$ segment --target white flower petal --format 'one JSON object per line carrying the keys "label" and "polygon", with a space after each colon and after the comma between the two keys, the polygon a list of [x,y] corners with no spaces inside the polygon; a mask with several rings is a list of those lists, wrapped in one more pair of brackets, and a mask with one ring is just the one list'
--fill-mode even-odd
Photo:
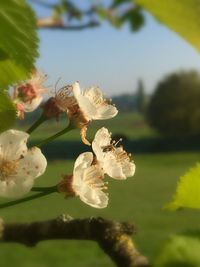
{"label": "white flower petal", "polygon": [[72,187],[76,195],[78,195],[82,201],[91,206],[97,208],[103,208],[107,206],[108,202],[108,198],[107,194],[103,192],[104,186],[102,169],[97,165],[91,165],[93,161],[93,154],[89,152],[80,155],[76,161],[73,174]]}
{"label": "white flower petal", "polygon": [[100,190],[95,190],[95,191],[88,187],[87,186],[87,190],[83,193],[85,194],[80,195],[80,199],[85,203],[95,208],[103,208],[107,207],[109,198],[108,198],[107,194]]}
{"label": "white flower petal", "polygon": [[84,169],[90,166],[91,166],[93,160],[93,156],[92,152],[87,152],[80,154],[78,158],[76,160],[74,166],[74,170],[78,169],[79,168]]}
{"label": "white flower petal", "polygon": [[25,112],[31,112],[38,108],[38,107],[41,103],[43,99],[43,98],[40,94],[39,96],[30,101],[29,101],[25,103],[24,101],[24,106]]}
{"label": "white flower petal", "polygon": [[112,178],[119,180],[125,180],[127,178],[125,174],[123,172],[122,166],[118,163],[117,162],[115,159],[108,159],[103,162],[103,168],[106,174]]}
{"label": "white flower petal", "polygon": [[84,96],[86,96],[92,103],[94,99],[99,99],[103,98],[103,93],[100,88],[96,87],[92,87],[88,89],[86,91],[85,89]]}
{"label": "white flower petal", "polygon": [[92,117],[93,120],[101,120],[108,119],[112,118],[117,115],[118,111],[115,106],[112,105],[106,102],[106,101],[104,98],[103,92],[99,89],[101,88],[94,87],[85,91],[84,96],[88,98],[91,104],[96,108],[96,112],[93,112]]}
{"label": "white flower petal", "polygon": [[87,118],[88,119],[90,120],[96,113],[96,109],[94,105],[91,102],[87,96],[85,98],[85,96],[81,91],[80,86],[78,82],[77,82],[73,84],[73,89],[74,95],[82,111]]}
{"label": "white flower petal", "polygon": [[4,181],[0,181],[0,195],[1,197],[12,198],[16,198],[20,197],[29,192],[33,185],[34,180],[32,179],[27,179],[20,177],[18,177],[14,179],[16,180]]}
{"label": "white flower petal", "polygon": [[74,96],[77,97],[81,94],[81,90],[80,87],[79,82],[76,82],[72,85]]}
{"label": "white flower petal", "polygon": [[118,113],[118,111],[116,107],[112,105],[106,105],[99,107],[97,110],[97,115],[94,117],[92,118],[95,120],[100,120],[109,119],[115,117]]}
{"label": "white flower petal", "polygon": [[92,148],[97,157],[99,161],[103,161],[104,157],[103,149],[107,149],[105,148],[110,145],[111,141],[111,135],[106,128],[102,127],[103,128],[99,129],[95,135],[94,139],[92,143]]}
{"label": "white flower petal", "polygon": [[128,177],[132,177],[134,175],[136,167],[134,163],[135,162],[127,162],[129,161],[125,162],[122,166],[122,169],[125,176]]}
{"label": "white flower petal", "polygon": [[90,120],[94,117],[96,116],[97,112],[97,110],[95,106],[90,101],[88,98],[80,94],[80,95],[77,96],[76,99],[78,103],[78,104],[81,109],[83,113],[86,117],[89,121]]}
{"label": "white flower petal", "polygon": [[[81,200],[88,204],[89,205],[96,208],[105,208],[108,204],[108,195],[104,192],[103,192],[102,188],[104,188],[103,175],[102,169],[97,165],[92,165],[92,166],[88,168],[85,170],[83,180],[86,182],[84,188],[81,195],[80,196]],[[92,172],[92,177],[91,175]],[[89,182],[88,184],[86,183]]]}
{"label": "white flower petal", "polygon": [[0,134],[0,148],[1,154],[5,160],[9,159],[10,160],[16,160],[20,158],[20,156],[26,154],[27,150],[27,148],[26,143],[29,136],[30,135],[26,133],[21,131],[15,130],[9,130]]}
{"label": "white flower petal", "polygon": [[97,143],[93,141],[92,144],[92,148],[97,158],[100,163],[103,161],[104,161],[104,153],[102,149],[102,146],[99,146],[98,143]]}
{"label": "white flower petal", "polygon": [[108,130],[107,128],[103,127],[97,131],[95,135],[95,137],[93,142],[94,142],[100,146],[102,147],[110,145],[112,138],[111,140],[111,135]]}
{"label": "white flower petal", "polygon": [[34,147],[29,150],[28,151],[26,155],[19,161],[18,171],[17,175],[23,177],[29,177],[33,179],[37,178],[37,177],[42,175],[45,171],[46,169],[47,163],[46,159],[39,148],[35,147]]}
{"label": "white flower petal", "polygon": [[81,154],[80,154],[78,158],[76,160],[74,165],[73,178],[74,176],[73,182],[73,186],[75,191],[78,192],[81,190],[84,185],[83,182],[82,182],[85,169],[89,168],[91,166],[93,159],[93,154],[90,152],[86,152]]}

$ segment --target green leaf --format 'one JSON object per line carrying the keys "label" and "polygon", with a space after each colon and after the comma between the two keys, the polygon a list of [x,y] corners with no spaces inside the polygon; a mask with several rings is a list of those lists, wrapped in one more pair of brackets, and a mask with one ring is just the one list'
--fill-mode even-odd
{"label": "green leaf", "polygon": [[103,8],[99,6],[99,8],[97,5],[96,10],[96,11],[99,17],[104,20],[107,19],[108,15],[108,13],[107,9]]}
{"label": "green leaf", "polygon": [[165,207],[170,210],[175,210],[182,207],[193,208],[199,209],[200,207],[200,163],[198,163],[195,167],[191,168],[184,176],[180,177],[180,179],[177,186],[176,191],[174,198],[172,202]]}
{"label": "green leaf", "polygon": [[14,105],[7,93],[3,92],[0,92],[0,132],[1,132],[8,129],[9,128],[15,123],[16,115],[16,110]]}
{"label": "green leaf", "polygon": [[122,22],[128,21],[130,25],[132,31],[137,31],[143,26],[145,21],[144,20],[144,16],[142,12],[141,13],[141,8],[135,7],[133,8],[128,10],[123,14],[121,18]]}
{"label": "green leaf", "polygon": [[71,1],[65,0],[61,0],[60,7],[61,9],[62,7],[63,12],[65,12],[68,16],[68,18],[73,18],[79,20],[81,20],[82,16],[82,13],[80,9]]}
{"label": "green leaf", "polygon": [[200,51],[200,7],[199,9],[200,4],[199,0],[135,0],[136,3],[140,5],[155,16],[159,21],[163,23],[171,29],[176,32],[189,42]]}
{"label": "green leaf", "polygon": [[109,23],[113,26],[117,28],[119,28],[122,24],[121,18],[114,12],[105,8],[99,7],[98,8],[97,6],[96,11],[100,18],[104,20],[108,20]]}
{"label": "green leaf", "polygon": [[155,267],[199,267],[200,265],[200,242],[198,238],[179,235],[175,235],[169,239],[161,249],[161,250],[156,259],[153,265]]}
{"label": "green leaf", "polygon": [[34,13],[28,4],[23,0],[9,0],[5,1],[0,1],[0,65],[0,88],[5,88],[12,84],[16,82],[27,78],[29,74],[33,69],[35,60],[38,54],[37,50],[38,46],[38,39],[36,31],[36,21]]}
{"label": "green leaf", "polygon": [[117,7],[124,4],[131,2],[131,0],[114,0],[111,6],[113,8]]}

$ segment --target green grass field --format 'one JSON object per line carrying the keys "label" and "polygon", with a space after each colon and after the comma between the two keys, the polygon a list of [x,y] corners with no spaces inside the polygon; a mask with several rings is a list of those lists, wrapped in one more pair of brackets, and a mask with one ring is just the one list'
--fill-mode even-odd
{"label": "green grass field", "polygon": [[[134,148],[132,152],[137,167],[135,176],[124,181],[118,181],[109,179],[109,190],[110,200],[109,205],[106,209],[100,210],[92,208],[83,203],[77,198],[65,200],[63,195],[55,193],[49,196],[26,203],[4,209],[1,209],[0,216],[10,222],[20,222],[49,219],[54,218],[62,214],[68,214],[75,218],[81,217],[100,216],[116,220],[133,222],[137,230],[134,240],[140,251],[145,255],[152,259],[165,239],[174,233],[179,233],[188,229],[198,229],[200,216],[199,212],[194,210],[183,210],[173,213],[164,210],[163,207],[171,198],[175,190],[176,184],[180,175],[184,174],[187,169],[195,164],[199,159],[200,153],[173,153],[163,154],[159,153],[155,154],[134,154]],[[1,244],[0,252],[1,266],[10,267],[14,265],[18,267],[60,267],[64,266],[83,267],[114,267],[113,263],[101,250],[96,243],[87,241],[46,241],[41,243],[35,248],[27,248],[21,245],[13,244]],[[122,114],[111,120],[93,123],[89,128],[88,135],[91,141],[96,131],[96,130],[103,126],[105,126],[116,135],[123,135],[129,140],[153,137],[157,137],[156,132],[149,128],[142,117],[136,114]],[[62,174],[71,173],[73,169],[73,161],[69,154],[78,156],[79,152],[79,147],[74,151],[70,151],[67,146],[62,148],[66,154],[66,160],[58,160],[50,161],[46,172],[44,176],[38,179],[36,186],[50,186],[59,182]],[[58,122],[47,122],[35,131],[31,138],[33,143],[48,137],[63,128],[63,121]],[[59,138],[62,141],[76,141],[80,140],[79,132],[76,130]],[[52,153],[55,153],[55,159],[60,148]],[[64,146],[68,144],[64,142],[60,146]],[[5,199],[0,201],[0,203],[4,203]]]}
{"label": "green grass field", "polygon": [[[124,221],[134,222],[137,228],[137,233],[134,239],[136,244],[143,254],[147,255],[151,260],[163,241],[170,235],[174,233],[179,233],[187,229],[198,229],[200,216],[199,211],[183,210],[173,213],[161,209],[170,199],[174,191],[178,177],[182,174],[199,159],[200,153],[175,153],[171,154],[160,154],[136,155],[134,158],[137,166],[137,170],[135,176],[125,181],[117,181],[109,180],[109,184],[110,202],[108,208],[102,210],[98,210],[90,207],[81,202],[78,198],[74,199],[65,200],[63,195],[54,194],[49,196],[16,206],[1,210],[1,216],[7,221],[23,221],[40,220],[52,218],[64,213],[69,214],[75,218],[79,217],[98,216]],[[6,266],[34,267],[68,266],[81,267],[103,266],[110,267],[114,266],[110,260],[98,247],[96,243],[85,241],[80,242],[74,241],[46,241],[41,243],[35,248],[27,248],[20,245],[12,244],[1,244],[0,254],[1,262],[1,266]],[[61,174],[72,172],[73,165],[73,161],[55,161],[50,163],[46,173],[43,177],[39,178],[36,185],[40,186],[52,185],[58,182]]]}

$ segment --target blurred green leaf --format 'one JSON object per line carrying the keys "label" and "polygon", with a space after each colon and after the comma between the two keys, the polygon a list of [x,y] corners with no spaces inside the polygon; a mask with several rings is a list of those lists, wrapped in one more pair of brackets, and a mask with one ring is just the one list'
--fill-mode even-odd
{"label": "blurred green leaf", "polygon": [[144,16],[141,11],[141,8],[135,7],[133,8],[126,11],[128,12],[125,12],[121,18],[122,22],[128,21],[130,25],[132,31],[136,31],[140,29],[144,24],[145,20],[144,21]]}
{"label": "blurred green leaf", "polygon": [[117,28],[118,28],[122,25],[122,21],[121,19],[115,11],[110,9],[111,10],[104,8],[100,7],[96,7],[96,11],[100,18],[104,20],[108,20],[112,26],[113,26]]}
{"label": "blurred green leaf", "polygon": [[199,267],[200,265],[200,242],[198,238],[179,235],[174,235],[176,236],[171,237],[165,244],[158,255],[153,265],[155,267]]}
{"label": "blurred green leaf", "polygon": [[176,32],[189,42],[200,51],[200,0],[135,0],[135,2],[140,5],[154,16],[161,22]]}
{"label": "blurred green leaf", "polygon": [[199,209],[200,207],[200,163],[198,163],[195,167],[191,168],[184,176],[180,177],[180,179],[177,186],[176,191],[174,198],[172,202],[165,207],[170,210],[175,210],[182,207],[193,208]]}
{"label": "blurred green leaf", "polygon": [[65,11],[62,6],[55,6],[52,10],[52,17],[55,19],[60,19],[62,15]]}
{"label": "blurred green leaf", "polygon": [[132,1],[130,0],[114,0],[111,6],[112,7],[114,8],[119,6],[125,3],[128,3]]}
{"label": "blurred green leaf", "polygon": [[69,19],[74,19],[81,20],[82,16],[82,12],[81,11],[72,1],[66,0],[61,0],[59,5],[62,11],[62,13],[66,13],[66,16],[67,14]]}
{"label": "blurred green leaf", "polygon": [[108,15],[108,10],[104,8],[99,6],[99,8],[97,5],[96,10],[96,11],[100,18],[104,20],[107,19]]}
{"label": "blurred green leaf", "polygon": [[23,0],[9,0],[5,1],[0,1],[0,65],[0,88],[6,88],[10,85],[20,80],[26,79],[28,75],[33,69],[35,60],[38,55],[37,49],[38,47],[38,39],[36,31],[36,21],[34,13],[28,4]]}
{"label": "blurred green leaf", "polygon": [[14,105],[7,93],[6,93],[2,91],[0,93],[0,132],[1,132],[8,129],[15,123],[16,115],[16,110]]}
{"label": "blurred green leaf", "polygon": [[108,16],[108,20],[111,24],[113,26],[116,28],[120,28],[122,24],[122,21],[121,20],[118,16],[110,15]]}

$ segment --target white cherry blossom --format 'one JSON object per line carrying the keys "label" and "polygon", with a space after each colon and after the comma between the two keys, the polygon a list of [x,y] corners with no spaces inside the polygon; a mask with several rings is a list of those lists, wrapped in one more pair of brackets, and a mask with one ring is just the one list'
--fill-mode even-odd
{"label": "white cherry blossom", "polygon": [[39,148],[35,147],[27,149],[26,143],[29,136],[27,133],[21,131],[15,130],[9,130],[0,134],[0,196],[5,197],[12,198],[19,197],[29,192],[33,185],[34,179],[42,175],[45,171],[47,164],[46,159]]}
{"label": "white cherry blossom", "polygon": [[94,120],[103,120],[112,118],[116,116],[118,112],[117,108],[104,98],[103,92],[97,87],[92,87],[84,91],[82,91],[78,82],[73,83],[73,89],[74,95],[77,101],[80,108],[86,117],[89,121]]}
{"label": "white cherry blossom", "polygon": [[74,167],[72,183],[72,189],[74,190],[75,194],[79,196],[82,201],[91,206],[97,208],[105,208],[108,204],[108,195],[103,191],[106,189],[104,181],[103,182],[104,175],[101,169],[98,165],[94,164],[93,163],[93,154],[90,152],[87,152],[80,154],[76,161]]}
{"label": "white cherry blossom", "polygon": [[90,144],[86,137],[87,127],[89,123],[93,120],[103,120],[112,118],[116,116],[118,112],[117,108],[104,98],[102,91],[97,87],[93,87],[84,91],[81,90],[78,82],[73,83],[75,84],[65,86],[60,89],[56,94],[54,100],[55,98],[53,105],[57,104],[56,105],[58,109],[63,112],[63,111],[67,113],[70,120],[76,127],[80,128],[80,133],[82,140],[85,144],[90,145]]}
{"label": "white cherry blossom", "polygon": [[105,173],[109,176],[115,179],[123,180],[134,175],[135,171],[135,166],[134,162],[130,160],[130,156],[127,153],[123,148],[122,146],[117,147],[117,143],[113,142],[111,138],[111,133],[109,133],[107,129],[103,127],[99,130],[98,130],[92,143],[92,147],[94,152],[95,152],[97,159],[97,160]]}

